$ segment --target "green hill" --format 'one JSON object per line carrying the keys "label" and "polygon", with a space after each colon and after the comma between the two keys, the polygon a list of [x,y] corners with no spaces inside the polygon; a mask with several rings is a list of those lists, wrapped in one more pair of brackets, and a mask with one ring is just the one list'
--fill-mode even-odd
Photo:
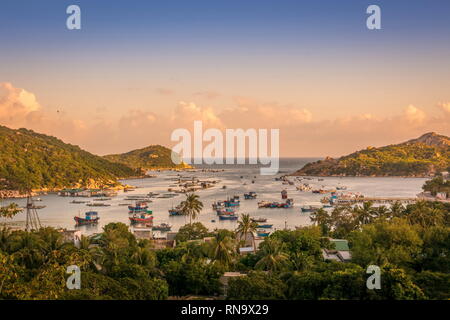
{"label": "green hill", "polygon": [[137,175],[136,171],[127,166],[111,162],[99,156],[94,155],[74,145],[68,144],[54,137],[41,134],[25,129],[14,130],[0,125],[0,189],[20,190],[27,189],[57,189],[67,187],[99,187],[117,184],[117,179]]}
{"label": "green hill", "polygon": [[158,145],[152,145],[139,149],[133,150],[129,152],[121,154],[106,155],[104,158],[110,161],[117,163],[124,164],[133,168],[145,171],[147,170],[166,169],[177,169],[190,168],[190,166],[183,164],[177,165],[172,162],[171,155],[172,151],[164,146]]}
{"label": "green hill", "polygon": [[403,143],[381,147],[379,148],[369,147],[365,149],[337,159],[330,158],[307,164],[292,175],[336,176],[399,176],[422,177],[428,177],[450,168],[450,138],[431,132],[423,135],[417,139],[413,139]]}

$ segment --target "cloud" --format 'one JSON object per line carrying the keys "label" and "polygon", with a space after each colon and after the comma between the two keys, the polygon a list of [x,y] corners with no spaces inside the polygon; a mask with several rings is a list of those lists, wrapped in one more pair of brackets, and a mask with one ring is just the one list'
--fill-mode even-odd
{"label": "cloud", "polygon": [[438,106],[443,113],[448,116],[450,116],[450,102],[445,102],[447,103],[440,102],[442,103],[438,103]]}
{"label": "cloud", "polygon": [[34,121],[38,120],[39,116],[38,112],[42,109],[35,96],[35,95],[21,88],[16,88],[10,83],[0,83],[0,123],[14,127],[23,125],[30,121]]}
{"label": "cloud", "polygon": [[[67,115],[49,110],[39,104],[34,94],[20,88],[15,88],[11,83],[0,83],[0,124],[15,128],[21,126],[40,132],[56,136],[66,142],[78,145],[96,154],[119,153],[153,144],[161,144],[169,147],[175,144],[169,140],[172,131],[178,128],[193,129],[193,121],[202,119],[204,128],[216,128],[223,130],[230,128],[280,129],[280,150],[282,156],[338,156],[371,146],[380,146],[405,141],[430,131],[435,131],[446,135],[450,134],[449,118],[438,114],[428,114],[413,105],[406,106],[403,111],[394,116],[386,117],[364,114],[319,121],[315,120],[311,112],[306,108],[270,102],[262,103],[247,97],[235,97],[233,104],[221,109],[193,102],[181,101],[174,104],[173,109],[162,113],[155,113],[153,108],[128,109],[116,119],[109,117],[107,112],[98,112],[98,115],[87,120],[74,119]],[[450,103],[438,103],[441,112],[450,116]]]}
{"label": "cloud", "polygon": [[410,123],[415,124],[421,124],[425,121],[426,117],[426,113],[412,105],[409,105],[404,111],[404,115],[405,117]]}

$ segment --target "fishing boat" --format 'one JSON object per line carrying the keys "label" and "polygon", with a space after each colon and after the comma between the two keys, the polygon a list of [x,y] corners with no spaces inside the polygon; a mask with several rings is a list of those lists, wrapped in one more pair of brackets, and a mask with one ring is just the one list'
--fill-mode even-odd
{"label": "fishing boat", "polygon": [[293,207],[294,203],[293,199],[287,199],[286,202],[282,203],[278,202],[274,202],[262,201],[258,203],[258,207],[261,208],[289,208]]}
{"label": "fishing boat", "polygon": [[258,202],[258,207],[260,208],[264,208],[268,207],[271,203],[271,202],[263,200],[263,201]]}
{"label": "fishing boat", "polygon": [[174,208],[172,206],[172,208],[168,210],[169,214],[169,216],[179,216],[183,215],[182,211],[182,207],[181,204],[179,205],[178,206]]}
{"label": "fishing boat", "polygon": [[149,223],[153,221],[153,216],[145,213],[139,214],[141,215],[134,214],[133,217],[129,217],[131,223]]}
{"label": "fishing boat", "polygon": [[314,212],[322,208],[323,208],[323,204],[319,203],[310,203],[301,207],[301,212],[305,213],[310,212]]}
{"label": "fishing boat", "polygon": [[270,232],[269,231],[261,230],[257,230],[257,236],[260,237],[266,237],[270,235]]}
{"label": "fishing boat", "polygon": [[273,224],[260,224],[256,227],[260,228],[269,229],[267,228],[272,228],[273,226]]}
{"label": "fishing boat", "polygon": [[235,196],[229,199],[224,201],[224,203],[225,207],[229,207],[240,206],[240,203],[239,196]]}
{"label": "fishing boat", "polygon": [[259,217],[258,217],[251,218],[251,221],[256,222],[266,222],[267,220],[267,218]]}
{"label": "fishing boat", "polygon": [[156,231],[170,231],[172,226],[166,223],[162,223],[159,225],[153,226],[152,229]]}
{"label": "fishing boat", "polygon": [[216,211],[217,215],[221,215],[226,214],[230,215],[231,214],[235,214],[235,210],[232,208],[225,208],[223,209],[217,209]]}
{"label": "fishing boat", "polygon": [[244,199],[248,200],[249,199],[256,199],[257,197],[257,196],[256,192],[248,192],[250,193],[245,193],[244,195]]}
{"label": "fishing boat", "polygon": [[97,224],[99,219],[100,219],[98,216],[98,212],[94,211],[87,211],[89,212],[85,212],[85,217],[83,218],[84,217],[75,216],[74,219],[75,220],[77,225],[96,224]]}
{"label": "fishing boat", "polygon": [[128,206],[129,212],[132,213],[144,212],[148,210],[147,209],[148,207],[147,202],[139,201],[137,202],[136,202],[135,206]]}
{"label": "fishing boat", "polygon": [[219,220],[237,220],[238,218],[238,216],[234,214],[221,214],[223,215],[219,215]]}

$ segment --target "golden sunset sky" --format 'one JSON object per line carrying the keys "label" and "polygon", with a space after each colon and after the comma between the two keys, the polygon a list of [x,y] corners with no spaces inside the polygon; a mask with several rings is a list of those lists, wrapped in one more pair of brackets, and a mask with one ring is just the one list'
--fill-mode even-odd
{"label": "golden sunset sky", "polygon": [[224,128],[280,128],[281,156],[339,156],[370,146],[378,146],[401,142],[431,131],[450,136],[450,25],[448,1],[378,1],[382,10],[382,30],[369,31],[365,24],[367,4],[357,1],[317,1],[312,4],[301,4],[297,1],[203,1],[189,2],[137,1],[130,7],[124,0],[106,8],[100,2],[78,1],[82,11],[82,30],[70,31],[65,28],[65,1],[34,2],[5,0],[0,11],[0,124],[13,128],[24,127],[55,136],[97,154],[119,153],[153,144],[160,144],[171,147],[170,134],[176,128],[192,129],[193,120],[203,120],[205,127]]}

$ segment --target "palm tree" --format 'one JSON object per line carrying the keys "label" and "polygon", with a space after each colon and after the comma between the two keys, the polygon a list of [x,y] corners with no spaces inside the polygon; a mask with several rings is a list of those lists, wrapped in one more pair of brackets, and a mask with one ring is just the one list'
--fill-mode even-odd
{"label": "palm tree", "polygon": [[256,250],[254,231],[255,233],[258,226],[257,222],[252,221],[249,214],[243,214],[242,213],[241,218],[238,222],[238,226],[236,230],[236,234],[239,234],[239,238],[238,240],[240,244],[244,236],[244,240],[245,242],[248,233],[250,233],[252,237],[253,249],[255,252]]}
{"label": "palm tree", "polygon": [[199,200],[199,196],[193,193],[189,193],[191,194],[186,194],[186,200],[182,202],[181,206],[181,210],[182,214],[190,216],[189,217],[190,221],[190,225],[192,225],[192,219],[196,220],[195,219],[198,213],[200,213],[203,207],[203,203]]}
{"label": "palm tree", "polygon": [[367,202],[364,202],[362,208],[361,206],[357,206],[352,210],[354,217],[356,221],[359,225],[364,225],[369,223],[373,221],[375,208],[373,206],[373,202],[369,201],[365,201]]}
{"label": "palm tree", "polygon": [[321,227],[321,228],[323,235],[327,235],[329,232],[331,228],[331,218],[327,211],[322,208],[319,209],[314,211],[310,216],[310,220],[314,223]]}
{"label": "palm tree", "polygon": [[397,201],[393,203],[390,208],[390,216],[393,217],[400,217],[404,214],[405,210],[403,204],[399,201]]}
{"label": "palm tree", "polygon": [[267,270],[271,272],[279,271],[285,268],[289,264],[288,256],[283,250],[283,244],[279,240],[271,238],[267,238],[261,245],[261,252],[263,257],[256,263],[255,267],[258,269]]}
{"label": "palm tree", "polygon": [[234,252],[235,244],[233,239],[225,232],[218,231],[216,234],[214,239],[212,243],[212,255],[213,259],[225,266],[229,266],[233,262],[234,256]]}

